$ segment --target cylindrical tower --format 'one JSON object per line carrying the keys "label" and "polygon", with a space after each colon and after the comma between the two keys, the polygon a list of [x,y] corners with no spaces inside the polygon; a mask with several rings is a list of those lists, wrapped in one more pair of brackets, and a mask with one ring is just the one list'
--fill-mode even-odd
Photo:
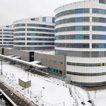
{"label": "cylindrical tower", "polygon": [[70,76],[71,82],[82,86],[99,86],[106,85],[106,1],[104,0],[85,0],[87,1],[78,2],[60,7],[55,10],[56,16],[55,15],[56,28],[55,26],[56,33],[55,48],[56,54],[61,55],[65,55],[66,57],[66,67],[67,75]]}
{"label": "cylindrical tower", "polygon": [[54,21],[55,21],[54,17],[39,17],[37,18],[25,19],[17,21],[16,21],[13,23],[14,27],[14,48],[17,49],[30,50],[45,49],[53,49],[54,47]]}

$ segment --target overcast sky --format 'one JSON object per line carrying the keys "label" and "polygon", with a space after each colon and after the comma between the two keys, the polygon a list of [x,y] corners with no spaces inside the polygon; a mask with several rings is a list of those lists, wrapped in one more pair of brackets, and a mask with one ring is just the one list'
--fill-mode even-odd
{"label": "overcast sky", "polygon": [[13,21],[26,18],[30,18],[42,16],[53,16],[55,15],[54,10],[58,7],[66,4],[75,2],[80,1],[82,0],[0,0],[0,26],[12,24]]}

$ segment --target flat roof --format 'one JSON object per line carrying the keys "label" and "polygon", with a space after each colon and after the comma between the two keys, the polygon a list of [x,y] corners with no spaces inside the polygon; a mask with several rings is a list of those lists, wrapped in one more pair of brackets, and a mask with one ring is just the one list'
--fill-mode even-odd
{"label": "flat roof", "polygon": [[55,50],[22,50],[20,51],[31,52],[39,53],[46,54],[55,55]]}
{"label": "flat roof", "polygon": [[46,54],[55,55],[55,50],[37,50],[33,52],[38,53]]}
{"label": "flat roof", "polygon": [[31,80],[24,77],[20,77],[22,78],[18,78],[25,82],[31,81]]}

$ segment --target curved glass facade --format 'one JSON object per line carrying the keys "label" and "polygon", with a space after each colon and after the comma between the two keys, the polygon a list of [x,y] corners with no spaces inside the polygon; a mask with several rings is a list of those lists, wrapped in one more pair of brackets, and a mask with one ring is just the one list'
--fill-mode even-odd
{"label": "curved glass facade", "polygon": [[90,30],[89,26],[72,26],[68,27],[64,27],[58,28],[56,29],[56,33],[61,32],[74,31],[89,31]]}
{"label": "curved glass facade", "polygon": [[106,59],[105,61],[106,55],[106,24],[105,26],[106,20],[106,0],[86,0],[88,1],[84,1],[76,3],[70,4],[60,7],[55,10],[56,14],[56,35],[55,39],[56,39],[55,47],[55,51],[57,55],[65,55],[66,57],[66,70],[69,78],[70,75],[70,81],[73,83],[84,86],[96,86],[106,85],[106,71],[105,73],[106,67]]}
{"label": "curved glass facade", "polygon": [[77,17],[75,18],[70,18],[57,21],[56,20],[56,25],[64,24],[69,23],[74,23],[77,22],[75,23],[80,22],[89,22],[90,20],[90,18],[88,17]]}
{"label": "curved glass facade", "polygon": [[71,48],[89,48],[89,44],[85,43],[84,44],[82,43],[56,43],[56,47]]}
{"label": "curved glass facade", "polygon": [[73,39],[77,40],[80,39],[78,40],[85,39],[89,39],[90,37],[89,36],[91,35],[85,34],[76,34],[74,35],[62,35],[56,36],[56,40],[75,40]]}
{"label": "curved glass facade", "polygon": [[73,9],[64,11],[57,14],[56,13],[56,18],[61,17],[67,15],[76,14],[89,13],[90,11],[90,9],[88,8],[76,8],[78,9]]}

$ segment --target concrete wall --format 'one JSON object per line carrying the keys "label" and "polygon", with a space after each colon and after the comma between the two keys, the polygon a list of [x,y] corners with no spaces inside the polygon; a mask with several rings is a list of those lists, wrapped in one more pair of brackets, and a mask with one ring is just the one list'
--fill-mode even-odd
{"label": "concrete wall", "polygon": [[[65,62],[65,56],[49,55],[47,54],[34,53],[34,60],[42,61],[41,62],[41,64],[50,68],[54,68],[55,69],[61,70],[63,75],[66,73]],[[49,60],[53,60],[62,62],[62,64],[59,64],[48,61],[40,60],[42,59],[37,59],[37,57]]]}
{"label": "concrete wall", "polygon": [[30,61],[29,53],[31,52],[22,51],[10,49],[4,49],[4,55],[9,56],[9,55],[20,56],[22,58],[19,58],[26,61]]}
{"label": "concrete wall", "polygon": [[2,48],[0,48],[0,54],[2,54]]}

